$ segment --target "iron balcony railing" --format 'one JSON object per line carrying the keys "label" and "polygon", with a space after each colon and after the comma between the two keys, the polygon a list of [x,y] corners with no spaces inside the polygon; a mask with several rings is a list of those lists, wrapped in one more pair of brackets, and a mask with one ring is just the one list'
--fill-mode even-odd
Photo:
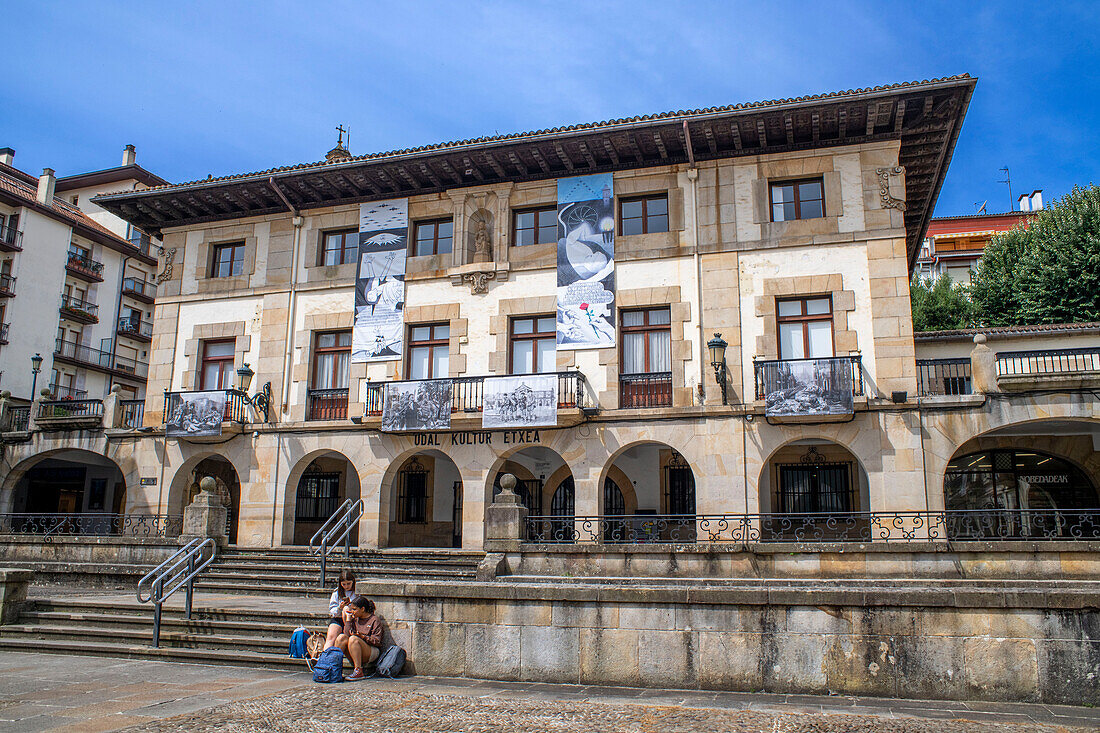
{"label": "iron balcony railing", "polygon": [[966,395],[972,393],[971,374],[971,362],[968,357],[960,358],[928,359],[916,361],[918,372],[918,396],[949,395]]}
{"label": "iron balcony railing", "polygon": [[342,420],[347,418],[349,389],[312,389],[307,391],[307,412],[306,419],[311,421],[324,420]]}
{"label": "iron balcony railing", "polygon": [[61,309],[63,313],[73,315],[83,319],[92,319],[98,321],[98,305],[67,295],[61,295]]}
{"label": "iron balcony railing", "polygon": [[36,419],[43,420],[101,418],[104,412],[103,401],[99,399],[64,399],[38,402],[39,408]]}
{"label": "iron balcony railing", "polygon": [[135,378],[142,379],[146,378],[148,373],[148,364],[102,350],[61,339],[56,339],[54,356],[81,365],[122,374]]}
{"label": "iron balcony railing", "polygon": [[[248,404],[246,395],[236,390],[229,389],[223,390],[226,394],[225,410],[223,416],[223,421],[235,422],[243,424],[250,422],[248,418]],[[184,395],[190,394],[194,391],[179,391],[175,392],[165,392],[165,420],[169,421],[174,415],[182,409],[185,401]],[[216,390],[195,390],[199,391],[218,391]]]}
{"label": "iron balcony railing", "polygon": [[635,408],[668,407],[672,406],[672,372],[657,372],[655,373],[627,374],[619,374],[620,408]]}
{"label": "iron balcony railing", "polygon": [[9,335],[10,323],[0,323],[0,344],[7,344],[9,339]]}
{"label": "iron balcony railing", "polygon": [[852,396],[860,396],[864,394],[864,386],[861,362],[861,355],[853,355],[837,357],[827,357],[808,359],[778,360],[759,360],[754,362],[755,399],[760,400],[765,399],[765,371],[773,365],[784,364],[792,364],[800,362],[829,362],[833,369],[847,368],[851,370]]}
{"label": "iron balcony railing", "polygon": [[31,410],[30,406],[10,407],[11,422],[10,431],[22,432],[27,431],[29,427],[30,412]]}
{"label": "iron balcony railing", "polygon": [[123,280],[122,290],[123,294],[145,302],[151,302],[155,299],[156,289],[156,284],[134,277],[128,277]]}
{"label": "iron balcony railing", "polygon": [[120,335],[147,341],[152,338],[152,334],[153,328],[151,323],[127,317],[123,317],[118,320],[117,331]]}
{"label": "iron balcony railing", "polygon": [[79,276],[96,281],[102,281],[103,263],[93,260],[89,257],[80,253],[70,252],[67,261],[66,266],[69,271]]}
{"label": "iron balcony railing", "polygon": [[[484,382],[487,376],[449,378],[452,383],[452,413],[475,413],[483,410]],[[585,375],[578,371],[564,371],[555,373],[557,378],[557,405],[559,409],[585,406],[584,390]],[[381,415],[383,411],[384,389],[385,384],[411,384],[421,380],[408,380],[403,382],[381,382],[368,384],[365,411],[367,415]]]}
{"label": "iron balcony railing", "polygon": [[56,400],[81,400],[87,398],[87,391],[82,389],[77,389],[72,387],[55,384],[48,385],[51,395],[51,399]]}
{"label": "iron balcony railing", "polygon": [[0,226],[0,250],[7,251],[21,251],[22,247],[22,232],[11,226]]}
{"label": "iron balcony railing", "polygon": [[914,542],[974,540],[1039,541],[1100,539],[1100,508],[1085,509],[1004,509],[891,512],[854,512],[779,514],[653,515],[591,516],[531,516],[526,519],[525,542],[549,544],[568,543],[625,544],[671,543],[866,542]]}
{"label": "iron balcony railing", "polygon": [[121,427],[139,429],[143,424],[143,420],[145,401],[135,399],[133,400],[119,400],[120,420]]}
{"label": "iron balcony railing", "polygon": [[0,274],[0,297],[13,297],[15,294],[14,290],[15,288],[16,278],[8,274]]}
{"label": "iron balcony railing", "polygon": [[95,536],[110,535],[136,537],[152,537],[175,538],[182,532],[183,519],[182,515],[85,513],[63,514],[59,513],[45,514],[13,513],[0,515],[0,535],[44,535],[47,542],[53,536]]}
{"label": "iron balcony railing", "polygon": [[1009,376],[1024,376],[1092,372],[1100,371],[1100,346],[1068,349],[1023,351],[1001,352],[996,354],[996,367],[998,377]]}

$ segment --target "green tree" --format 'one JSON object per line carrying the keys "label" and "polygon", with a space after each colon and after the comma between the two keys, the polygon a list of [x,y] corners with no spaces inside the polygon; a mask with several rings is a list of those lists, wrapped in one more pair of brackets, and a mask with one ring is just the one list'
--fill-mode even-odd
{"label": "green tree", "polygon": [[914,331],[946,330],[966,328],[973,324],[973,306],[967,296],[965,286],[954,284],[945,272],[934,281],[928,278],[915,278],[910,287]]}
{"label": "green tree", "polygon": [[1093,185],[1086,188],[1075,187],[1070,193],[1033,217],[1026,228],[1020,226],[994,238],[986,248],[969,288],[977,320],[984,325],[994,326],[1095,321],[1100,319],[1100,187]]}

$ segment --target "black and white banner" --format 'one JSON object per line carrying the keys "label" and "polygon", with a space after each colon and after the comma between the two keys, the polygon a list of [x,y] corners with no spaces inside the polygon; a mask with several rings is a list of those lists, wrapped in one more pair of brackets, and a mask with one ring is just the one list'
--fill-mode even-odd
{"label": "black and white banner", "polygon": [[557,422],[557,375],[530,374],[518,376],[488,378],[484,380],[482,425],[484,429],[502,428],[522,428],[546,426],[555,426]]}
{"label": "black and white banner", "polygon": [[765,399],[765,414],[771,416],[835,415],[850,414],[854,412],[852,365],[849,359],[824,358],[765,362],[761,365]]}
{"label": "black and white banner", "polygon": [[615,264],[614,253],[615,211],[612,174],[600,174],[558,180],[558,210],[559,236],[557,258],[557,346],[563,349],[607,348],[615,346]]}
{"label": "black and white banner", "polygon": [[450,379],[389,383],[385,385],[382,420],[382,431],[393,432],[435,430],[445,430],[450,428],[453,383]]}
{"label": "black and white banner", "polygon": [[225,414],[227,393],[223,390],[211,391],[176,393],[170,397],[170,413],[166,420],[166,435],[170,437],[190,437],[219,436],[222,432],[222,424]]}
{"label": "black and white banner", "polygon": [[388,361],[401,359],[404,349],[404,333],[403,312],[405,300],[405,267],[407,251],[408,219],[408,199],[363,203],[360,208],[358,267],[356,284],[352,355],[352,362]]}

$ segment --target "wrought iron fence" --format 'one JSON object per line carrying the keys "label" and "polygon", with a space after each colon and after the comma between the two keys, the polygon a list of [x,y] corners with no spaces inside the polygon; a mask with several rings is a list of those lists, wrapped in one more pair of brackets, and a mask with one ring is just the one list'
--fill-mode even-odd
{"label": "wrought iron fence", "polygon": [[119,407],[121,414],[121,426],[128,428],[137,428],[142,427],[145,402],[142,400],[119,400]]}
{"label": "wrought iron fence", "polygon": [[0,274],[0,294],[8,296],[14,296],[14,290],[16,279],[15,277],[7,274]]}
{"label": "wrought iron fence", "polygon": [[7,344],[9,335],[10,323],[0,323],[0,343]]}
{"label": "wrought iron fence", "polygon": [[0,247],[9,251],[17,251],[22,249],[21,245],[22,239],[22,232],[9,225],[10,226],[0,226]]}
{"label": "wrought iron fence", "polygon": [[964,395],[972,393],[971,378],[971,360],[967,358],[954,358],[917,360],[918,376],[918,395],[922,396],[939,395]]}
{"label": "wrought iron fence", "polygon": [[183,515],[125,514],[101,513],[47,514],[12,513],[0,515],[0,535],[43,535],[47,542],[53,536],[110,536],[175,538],[181,534],[183,525]]}
{"label": "wrought iron fence", "polygon": [[306,419],[310,421],[323,420],[342,420],[347,418],[349,390],[345,389],[321,389],[307,390],[307,414]]}
{"label": "wrought iron fence", "polygon": [[569,516],[529,516],[526,521],[525,542],[553,544],[562,543],[641,544],[652,543],[871,542],[922,542],[942,540],[1100,540],[1100,508],[1060,510],[1051,509],[1031,510],[951,510],[936,512],[853,512],[776,514]]}
{"label": "wrought iron fence", "polygon": [[[227,389],[224,415],[224,421],[236,422],[244,424],[250,422],[249,418],[247,398],[244,393],[231,389]],[[165,392],[165,419],[167,420],[181,408],[183,401],[183,396],[190,392]]]}
{"label": "wrought iron fence", "polygon": [[89,257],[80,253],[70,252],[67,261],[67,267],[71,270],[88,275],[94,278],[101,279],[103,268],[103,263],[93,260]]}
{"label": "wrought iron fence", "polygon": [[123,294],[142,299],[147,299],[151,300],[155,297],[156,289],[156,285],[141,279],[132,277],[124,278],[122,288]]}
{"label": "wrought iron fence", "polygon": [[11,423],[10,430],[20,432],[28,430],[31,407],[29,406],[9,407],[9,412],[11,416]]}
{"label": "wrought iron fence", "polygon": [[864,394],[864,385],[860,354],[846,356],[809,359],[779,360],[759,360],[754,362],[755,397],[758,401],[765,399],[765,370],[776,368],[772,365],[799,362],[831,362],[834,369],[838,369],[842,364],[851,369],[852,396],[860,396]]}
{"label": "wrought iron fence", "polygon": [[[448,379],[452,382],[452,413],[475,413],[483,410],[484,380],[492,377],[480,376],[458,377]],[[585,375],[578,371],[556,372],[557,380],[557,396],[558,408],[583,407],[585,403],[584,396]],[[406,384],[424,380],[409,380],[404,382],[390,382],[368,383],[367,388],[365,414],[380,416],[383,410],[384,385],[401,383]]]}
{"label": "wrought iron fence", "polygon": [[1100,371],[1100,347],[1085,347],[1081,348],[1033,351],[1000,352],[996,354],[997,376],[1023,376],[1047,374],[1074,373]]}
{"label": "wrought iron fence", "polygon": [[87,391],[57,384],[48,385],[51,395],[51,399],[56,400],[63,400],[70,399],[81,400],[87,398]]}
{"label": "wrought iron fence", "polygon": [[619,374],[620,396],[619,407],[626,408],[668,407],[672,405],[672,372],[659,372],[657,373],[627,374]]}
{"label": "wrought iron fence", "polygon": [[127,317],[123,317],[118,320],[117,330],[120,334],[145,339],[152,339],[153,327],[151,323]]}
{"label": "wrought iron fence", "polygon": [[103,402],[99,399],[61,399],[63,400],[40,401],[37,419],[89,418],[102,417],[103,413]]}
{"label": "wrought iron fence", "polygon": [[62,294],[61,299],[61,309],[70,313],[90,318],[98,318],[98,305],[70,296]]}
{"label": "wrought iron fence", "polygon": [[148,373],[148,364],[92,347],[64,340],[59,338],[55,343],[55,356],[84,365],[106,370],[112,370],[136,377],[145,377]]}

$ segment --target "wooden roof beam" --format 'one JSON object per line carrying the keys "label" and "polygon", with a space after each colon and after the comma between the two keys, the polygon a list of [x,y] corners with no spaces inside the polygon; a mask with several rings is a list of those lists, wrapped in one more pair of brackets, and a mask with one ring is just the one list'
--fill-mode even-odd
{"label": "wooden roof beam", "polygon": [[446,175],[451,179],[453,183],[460,184],[462,183],[462,178],[446,158],[440,158],[439,163]]}
{"label": "wooden roof beam", "polygon": [[167,221],[167,217],[157,211],[152,207],[143,203],[137,203],[136,205],[139,211],[148,217],[156,220],[158,224]]}
{"label": "wooden roof beam", "polygon": [[865,135],[869,137],[873,135],[877,119],[877,105],[873,103],[866,106],[866,126]]}
{"label": "wooden roof beam", "polygon": [[553,146],[558,157],[565,166],[568,171],[574,171],[574,164],[570,157],[566,153],[561,143],[555,142]]}
{"label": "wooden roof beam", "polygon": [[400,193],[402,189],[383,167],[379,167],[372,170],[378,175],[385,185],[389,187],[393,193]]}
{"label": "wooden roof beam", "polygon": [[482,155],[485,161],[499,178],[506,179],[508,176],[504,169],[501,165],[490,152],[487,152]]}
{"label": "wooden roof beam", "polygon": [[540,167],[544,173],[550,173],[551,169],[547,161],[543,157],[537,147],[532,147],[530,151],[532,156]]}
{"label": "wooden roof beam", "polygon": [[584,141],[578,141],[578,147],[589,166],[594,169],[598,167],[597,162],[587,145]]}
{"label": "wooden roof beam", "polygon": [[743,145],[740,133],[739,123],[736,121],[732,121],[728,123],[729,127],[729,131],[736,151],[743,151]]}
{"label": "wooden roof beam", "polygon": [[894,133],[900,133],[903,126],[907,103],[905,99],[901,99],[897,104],[894,125]]}
{"label": "wooden roof beam", "polygon": [[652,137],[662,160],[668,160],[668,153],[662,136],[659,130],[652,130]]}
{"label": "wooden roof beam", "polygon": [[633,155],[635,159],[634,163],[640,163],[644,161],[644,154],[641,148],[641,144],[636,132],[634,132],[625,136]]}
{"label": "wooden roof beam", "polygon": [[465,168],[465,175],[472,175],[479,181],[484,181],[484,176],[481,170],[474,163],[469,156],[464,156],[463,161]]}
{"label": "wooden roof beam", "polygon": [[843,140],[847,134],[847,111],[845,108],[841,108],[838,113],[838,139]]}
{"label": "wooden roof beam", "polygon": [[351,177],[342,172],[338,172],[334,177],[337,181],[342,183],[345,189],[349,190],[354,195],[365,195],[369,193],[351,179]]}
{"label": "wooden roof beam", "polygon": [[527,167],[517,155],[514,151],[508,151],[508,156],[511,163],[520,175],[525,177],[529,175],[529,171]]}
{"label": "wooden roof beam", "polygon": [[717,146],[714,133],[711,124],[705,124],[703,128],[704,137],[711,155],[717,155]]}
{"label": "wooden roof beam", "polygon": [[443,188],[444,186],[438,177],[429,167],[425,162],[420,162],[418,166],[422,175],[432,182],[433,185],[439,188]]}
{"label": "wooden roof beam", "polygon": [[794,136],[793,116],[790,113],[784,116],[784,123],[786,139],[788,145],[793,145],[795,141]]}
{"label": "wooden roof beam", "polygon": [[407,169],[403,164],[396,167],[397,173],[405,180],[408,182],[414,191],[424,187],[422,183],[415,178]]}
{"label": "wooden roof beam", "polygon": [[603,140],[604,147],[613,165],[617,166],[620,164],[619,159],[619,155],[612,142],[610,136],[606,136]]}
{"label": "wooden roof beam", "polygon": [[759,146],[762,148],[767,148],[768,144],[766,132],[766,126],[764,120],[757,118],[757,131]]}

